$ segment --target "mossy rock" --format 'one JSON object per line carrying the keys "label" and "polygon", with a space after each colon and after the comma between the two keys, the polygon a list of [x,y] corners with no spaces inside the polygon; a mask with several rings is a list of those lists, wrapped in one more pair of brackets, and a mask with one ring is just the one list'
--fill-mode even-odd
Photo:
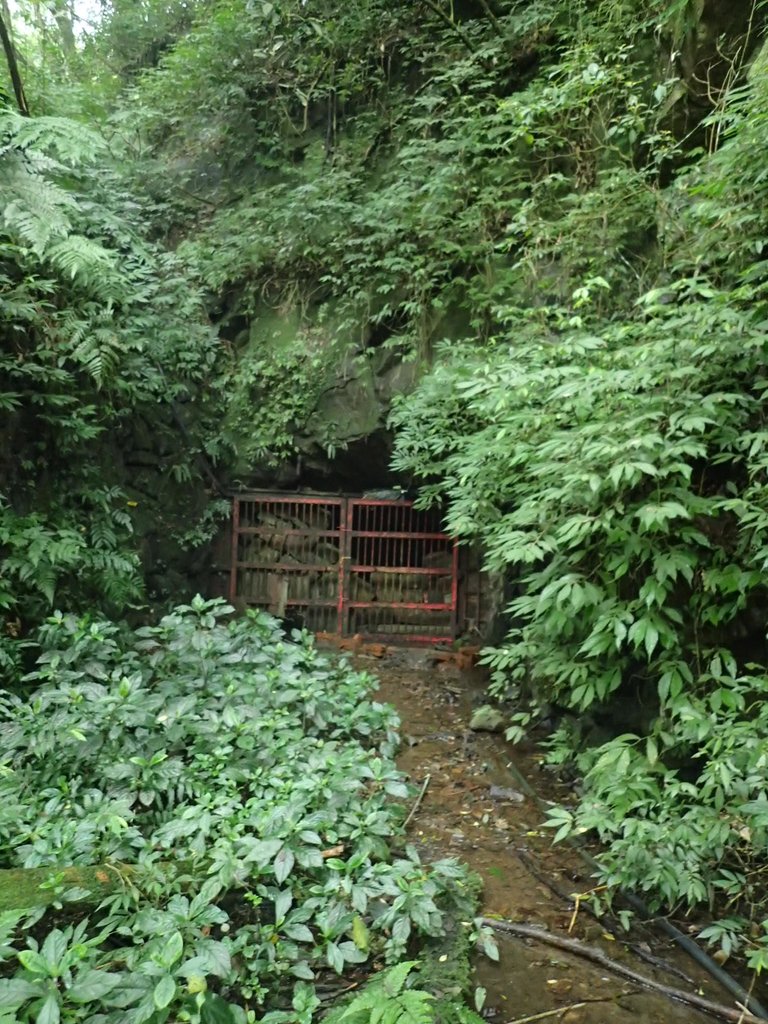
{"label": "mossy rock", "polygon": [[490,705],[483,705],[474,711],[469,723],[469,728],[474,731],[478,731],[496,733],[503,731],[505,720],[504,715],[496,708]]}

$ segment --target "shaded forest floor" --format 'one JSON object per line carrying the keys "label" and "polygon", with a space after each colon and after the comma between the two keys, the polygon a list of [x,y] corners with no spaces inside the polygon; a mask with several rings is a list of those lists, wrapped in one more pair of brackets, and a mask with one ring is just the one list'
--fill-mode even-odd
{"label": "shaded forest floor", "polygon": [[[566,936],[574,914],[573,894],[585,893],[593,887],[589,869],[571,846],[551,846],[551,832],[541,829],[541,813],[531,799],[522,795],[506,766],[511,758],[543,799],[566,800],[568,788],[543,771],[533,748],[511,747],[500,736],[468,730],[473,703],[481,699],[484,683],[478,672],[459,672],[452,667],[429,668],[429,654],[404,651],[374,665],[381,682],[380,697],[396,707],[402,720],[403,747],[397,763],[420,786],[428,774],[430,782],[410,826],[411,836],[431,858],[453,856],[465,862],[484,879],[483,914],[537,925]],[[536,1014],[567,1024],[621,1024],[636,1021],[658,1024],[712,1020],[697,1011],[645,991],[577,958],[539,943],[501,938],[499,964],[480,957],[476,965],[476,983],[487,990],[484,1014],[489,1020],[511,1022]],[[603,948],[608,955],[669,986],[697,992],[714,1001],[734,1005],[718,984],[650,927],[636,925],[629,936],[617,927],[615,938],[581,906],[569,934]],[[655,969],[649,961],[653,956],[667,962],[669,970]]]}

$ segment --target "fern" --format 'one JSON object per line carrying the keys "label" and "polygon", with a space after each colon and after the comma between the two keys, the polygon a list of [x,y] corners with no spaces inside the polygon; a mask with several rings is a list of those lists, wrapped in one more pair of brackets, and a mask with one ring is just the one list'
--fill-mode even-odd
{"label": "fern", "polygon": [[6,199],[3,216],[6,227],[17,235],[17,243],[31,248],[35,254],[42,257],[54,241],[66,237],[71,227],[70,215],[76,207],[75,199],[41,176],[24,172],[8,175],[4,184]]}
{"label": "fern", "polygon": [[105,381],[115,370],[119,362],[121,353],[118,339],[112,330],[98,328],[93,331],[92,335],[80,341],[72,353],[73,358],[77,360],[90,375],[99,388]]}
{"label": "fern", "polygon": [[485,1019],[478,1013],[466,1006],[462,1005],[457,1005],[452,1011],[456,1024],[485,1024]]}
{"label": "fern", "polygon": [[215,338],[205,320],[201,293],[184,278],[178,258],[142,238],[137,208],[120,179],[104,166],[92,166],[104,149],[101,140],[79,124],[60,118],[23,118],[0,111],[0,165],[4,201],[0,214],[0,318],[6,343],[0,356],[0,375],[8,384],[0,392],[0,409],[9,422],[8,440],[22,448],[6,483],[13,486],[14,508],[0,506],[0,606],[30,629],[56,603],[74,610],[99,605],[113,612],[140,596],[142,584],[125,494],[110,486],[123,472],[113,457],[116,426],[126,438],[151,419],[150,432],[164,432],[164,446],[177,479],[189,483],[192,444],[171,432],[163,407],[180,393],[187,399],[197,385],[210,378],[217,352]]}
{"label": "fern", "polygon": [[[125,291],[112,254],[99,243],[76,231],[74,223],[80,212],[78,198],[54,180],[61,172],[92,161],[99,150],[95,136],[75,123],[57,118],[28,119],[10,115],[0,116],[0,137],[5,137],[6,144],[0,154],[4,179],[5,204],[2,219],[19,246],[32,248],[33,253],[70,279],[79,278],[85,285],[98,287],[101,296],[115,298],[124,296]],[[47,157],[47,151],[55,152],[65,162],[61,164]]]}
{"label": "fern", "polygon": [[44,254],[54,267],[72,279],[79,276],[85,283],[98,285],[100,293],[104,298],[108,294],[117,294],[120,278],[116,270],[113,256],[99,244],[79,234],[68,234],[66,237],[49,246]]}
{"label": "fern", "polygon": [[13,111],[3,110],[0,114],[0,136],[5,142],[6,150],[15,149],[24,151],[25,156],[31,153],[33,160],[43,154],[55,155],[65,166],[76,167],[93,163],[107,148],[103,138],[80,123],[66,118],[45,116],[32,118],[24,117]]}
{"label": "fern", "polygon": [[4,603],[9,607],[16,605],[22,597],[48,608],[58,599],[71,600],[73,583],[87,591],[91,590],[113,605],[119,607],[138,596],[141,590],[137,558],[133,553],[122,550],[119,545],[130,532],[113,514],[93,519],[89,539],[83,531],[70,525],[65,516],[48,520],[38,514],[23,517],[15,515],[9,508],[0,508],[0,544],[6,549],[2,567],[2,591],[7,585],[11,600]]}

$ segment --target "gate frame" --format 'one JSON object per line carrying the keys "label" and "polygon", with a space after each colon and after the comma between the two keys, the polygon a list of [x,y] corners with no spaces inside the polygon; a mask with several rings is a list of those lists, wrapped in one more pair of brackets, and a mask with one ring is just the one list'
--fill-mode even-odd
{"label": "gate frame", "polygon": [[[328,601],[288,601],[287,606],[336,607],[336,634],[341,637],[349,637],[351,612],[355,608],[397,608],[450,613],[450,623],[445,635],[362,633],[366,638],[385,641],[390,644],[407,644],[422,645],[451,643],[458,637],[460,596],[459,583],[459,543],[444,532],[371,531],[354,529],[354,513],[357,508],[374,507],[413,508],[413,501],[406,499],[384,499],[359,497],[347,495],[304,495],[293,493],[252,490],[233,494],[232,531],[229,595],[230,603],[235,604],[237,600],[238,571],[248,565],[237,560],[239,537],[251,533],[259,535],[259,527],[240,527],[240,501],[267,502],[307,505],[334,505],[340,509],[339,530],[327,530],[328,537],[337,537],[339,549],[337,599]],[[388,602],[351,600],[351,582],[355,575],[380,571],[408,575],[451,576],[450,602]],[[450,545],[450,567],[352,565],[352,542],[355,537],[387,538],[411,541],[443,541]],[[283,568],[296,568],[273,563],[269,565],[252,567],[279,571]],[[286,534],[303,535],[303,530],[287,530]],[[331,565],[318,567],[330,571]]]}

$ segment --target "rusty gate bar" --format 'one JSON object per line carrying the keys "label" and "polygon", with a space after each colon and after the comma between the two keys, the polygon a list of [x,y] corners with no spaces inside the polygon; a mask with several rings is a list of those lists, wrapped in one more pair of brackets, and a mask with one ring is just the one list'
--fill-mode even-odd
{"label": "rusty gate bar", "polygon": [[347,590],[349,611],[346,621],[346,631],[394,643],[398,641],[419,644],[451,641],[458,633],[458,547],[443,530],[439,513],[416,511],[411,502],[366,498],[349,498],[347,520],[350,582]]}
{"label": "rusty gate bar", "polygon": [[340,601],[340,523],[345,500],[334,496],[321,497],[249,492],[235,496],[233,514],[233,556],[230,579],[230,601],[237,607],[250,606],[262,607],[281,617],[300,616],[308,628],[316,632],[337,630]]}
{"label": "rusty gate bar", "polygon": [[235,605],[237,594],[237,568],[239,535],[240,513],[240,502],[235,498],[233,502],[231,567],[229,591],[229,598],[230,604]]}
{"label": "rusty gate bar", "polygon": [[310,631],[362,636],[394,643],[426,644],[450,641],[459,634],[459,548],[443,530],[439,512],[414,510],[412,501],[359,497],[287,495],[268,492],[246,492],[234,495],[229,596],[233,605],[263,607],[284,618],[299,615]]}
{"label": "rusty gate bar", "polygon": [[342,533],[340,546],[341,550],[339,600],[338,634],[342,636],[349,635],[349,597],[351,582],[351,563],[350,542],[352,531],[352,509],[351,504],[347,499],[342,514]]}

